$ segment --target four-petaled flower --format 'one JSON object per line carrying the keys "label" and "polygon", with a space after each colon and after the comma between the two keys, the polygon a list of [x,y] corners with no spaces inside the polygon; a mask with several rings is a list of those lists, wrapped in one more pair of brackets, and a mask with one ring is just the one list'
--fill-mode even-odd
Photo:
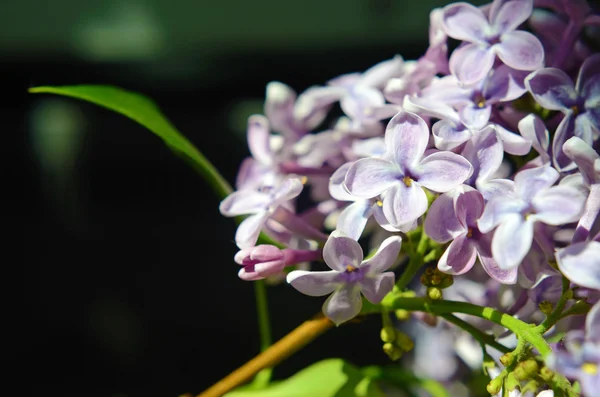
{"label": "four-petaled flower", "polygon": [[383,241],[377,252],[369,259],[363,261],[363,250],[357,241],[343,235],[337,231],[332,232],[323,249],[323,256],[325,263],[333,270],[327,271],[306,271],[298,270],[290,272],[287,277],[287,282],[300,292],[312,296],[322,296],[331,294],[323,305],[323,313],[338,325],[353,318],[358,315],[362,307],[361,292],[368,301],[377,304],[392,290],[395,280],[394,272],[385,272],[394,262],[397,258],[401,247],[401,239],[398,235],[390,237]]}

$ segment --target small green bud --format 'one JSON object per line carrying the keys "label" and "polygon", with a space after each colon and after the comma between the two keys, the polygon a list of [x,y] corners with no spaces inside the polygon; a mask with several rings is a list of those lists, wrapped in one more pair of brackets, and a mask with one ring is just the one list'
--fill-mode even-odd
{"label": "small green bud", "polygon": [[554,373],[554,372],[547,367],[543,367],[539,372],[541,378],[548,383],[551,382],[555,374]]}
{"label": "small green bud", "polygon": [[553,306],[551,302],[545,300],[539,303],[539,309],[547,316],[551,314],[553,310]]}
{"label": "small green bud", "polygon": [[514,375],[517,379],[522,380],[527,380],[532,378],[537,374],[539,370],[539,366],[536,360],[532,359],[527,360],[523,361],[518,364],[514,371]]}
{"label": "small green bud", "polygon": [[453,285],[453,276],[448,274],[444,274],[441,282],[438,286],[440,289],[444,289],[449,287]]}
{"label": "small green bud", "polygon": [[520,388],[520,382],[513,373],[509,373],[506,379],[505,384],[507,391],[512,391],[518,388]]}
{"label": "small green bud", "polygon": [[398,320],[405,321],[409,319],[410,317],[410,313],[408,310],[402,309],[399,309],[395,310],[395,315]]}
{"label": "small green bud", "polygon": [[402,350],[396,346],[391,343],[385,343],[383,346],[383,350],[388,357],[393,361],[395,361],[399,360],[402,356]]}
{"label": "small green bud", "polygon": [[442,275],[437,272],[431,276],[431,285],[433,286],[437,286],[441,284],[442,280]]}
{"label": "small green bud", "polygon": [[426,274],[422,274],[420,277],[420,283],[425,286],[429,286],[430,284],[430,276],[429,278]]}
{"label": "small green bud", "polygon": [[491,395],[495,395],[499,393],[502,387],[502,383],[504,378],[501,373],[501,375],[497,377],[490,381],[488,385],[487,384],[486,389]]}
{"label": "small green bud", "polygon": [[396,337],[395,345],[402,349],[403,351],[407,352],[411,351],[414,347],[414,343],[410,337],[406,334],[402,332],[397,332]]}
{"label": "small green bud", "polygon": [[509,352],[500,357],[499,360],[502,364],[502,365],[507,366],[509,365],[513,358],[513,357],[512,353]]}
{"label": "small green bud", "polygon": [[380,335],[381,339],[384,343],[392,343],[395,341],[396,337],[396,330],[391,326],[386,326],[381,329]]}
{"label": "small green bud", "polygon": [[428,287],[427,291],[427,295],[430,299],[435,300],[439,300],[443,298],[443,294],[441,289],[440,288],[432,287]]}
{"label": "small green bud", "polygon": [[535,380],[531,380],[525,384],[526,385],[521,388],[521,392],[524,396],[528,393],[534,394],[539,388],[540,387],[539,383]]}

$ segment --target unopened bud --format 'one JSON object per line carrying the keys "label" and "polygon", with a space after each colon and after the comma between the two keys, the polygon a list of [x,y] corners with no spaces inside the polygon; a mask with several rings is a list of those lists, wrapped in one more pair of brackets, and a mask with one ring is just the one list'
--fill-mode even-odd
{"label": "unopened bud", "polygon": [[410,337],[406,334],[402,332],[398,331],[396,335],[395,345],[402,349],[403,351],[407,352],[411,351],[414,347],[414,343]]}
{"label": "unopened bud", "polygon": [[434,287],[429,287],[427,290],[427,295],[430,299],[435,300],[439,300],[443,298],[443,294],[441,289]]}
{"label": "unopened bud", "polygon": [[385,343],[383,346],[383,350],[388,357],[393,361],[395,361],[399,360],[402,356],[402,350],[396,346],[391,343]]}
{"label": "unopened bud", "polygon": [[408,310],[402,309],[396,309],[394,313],[397,319],[403,321],[408,320],[410,317],[410,313]]}
{"label": "unopened bud", "polygon": [[509,352],[500,357],[499,360],[500,361],[502,365],[507,366],[511,363],[513,357],[512,353]]}
{"label": "unopened bud", "polygon": [[396,337],[396,330],[391,326],[387,326],[382,328],[380,334],[381,340],[385,343],[392,343],[395,341]]}
{"label": "unopened bud", "polygon": [[490,381],[486,387],[486,389],[491,395],[495,395],[499,393],[502,387],[503,378],[505,378],[503,376],[499,376]]}
{"label": "unopened bud", "polygon": [[240,250],[234,257],[235,262],[243,266],[237,275],[242,279],[248,281],[252,281],[261,279],[278,274],[282,271],[286,264],[284,251],[272,245],[259,245],[257,246]]}
{"label": "unopened bud", "polygon": [[539,372],[540,376],[543,380],[547,382],[551,382],[555,374],[552,370],[547,367],[543,367]]}
{"label": "unopened bud", "polygon": [[515,377],[519,380],[527,380],[533,378],[539,372],[539,367],[537,361],[533,359],[529,359],[519,363],[513,372]]}
{"label": "unopened bud", "polygon": [[539,308],[545,315],[549,315],[551,314],[553,310],[553,306],[551,302],[545,300],[539,303]]}
{"label": "unopened bud", "polygon": [[520,388],[520,382],[513,373],[509,373],[505,381],[505,386],[507,391],[512,391],[518,388]]}

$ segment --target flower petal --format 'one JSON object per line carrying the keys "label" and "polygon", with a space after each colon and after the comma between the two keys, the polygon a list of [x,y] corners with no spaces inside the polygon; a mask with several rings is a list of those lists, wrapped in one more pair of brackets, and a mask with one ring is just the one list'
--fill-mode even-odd
{"label": "flower petal", "polygon": [[345,285],[335,291],[324,303],[322,307],[323,313],[337,325],[347,321],[355,317],[359,314],[362,307],[362,300],[360,294],[360,287],[355,284],[348,284],[350,285]]}
{"label": "flower petal", "polygon": [[576,128],[575,121],[581,117],[576,117],[572,111],[568,110],[556,129],[552,143],[552,150],[554,166],[562,172],[570,171],[576,168],[576,164],[564,153],[563,148],[565,142],[569,139],[574,136]]}
{"label": "flower petal", "polygon": [[359,266],[363,259],[363,252],[359,243],[351,238],[344,236],[338,231],[334,231],[330,235],[323,249],[323,255],[325,263],[332,269],[341,272],[345,272],[348,266],[359,267]]}
{"label": "flower petal", "polygon": [[395,164],[383,159],[375,158],[365,158],[357,161],[352,164],[346,173],[345,182],[346,187],[351,194],[358,197],[371,198],[376,196],[384,192],[394,185],[398,184],[403,175],[401,173],[399,167]]}
{"label": "flower petal", "polygon": [[495,31],[500,33],[512,31],[516,29],[529,18],[533,10],[533,0],[518,0],[516,1],[508,1],[503,3],[498,10],[492,17],[491,23]]}
{"label": "flower petal", "polygon": [[584,207],[586,197],[582,195],[579,191],[569,186],[554,186],[542,192],[534,197],[532,203],[536,213],[530,216],[536,220],[547,224],[556,226],[577,221],[580,217]]}
{"label": "flower petal", "polygon": [[370,258],[363,262],[362,266],[370,266],[367,275],[372,276],[379,274],[391,267],[398,257],[400,251],[402,240],[400,236],[391,236],[384,240],[375,254]]}
{"label": "flower petal", "polygon": [[484,210],[485,203],[482,195],[480,192],[469,186],[464,185],[461,187],[462,193],[455,197],[454,204],[456,212],[456,215],[460,222],[466,227],[471,227],[475,226],[477,221],[481,216]]}
{"label": "flower petal", "polygon": [[329,294],[341,285],[339,281],[339,272],[335,271],[313,271],[295,270],[286,275],[286,281],[290,284],[297,290],[302,293],[309,296],[323,296]]}
{"label": "flower petal", "polygon": [[483,233],[487,233],[503,222],[508,218],[512,216],[520,213],[527,208],[529,204],[511,195],[507,196],[503,196],[497,197],[489,201],[486,205],[484,212],[478,222],[478,228]]}
{"label": "flower petal", "polygon": [[263,211],[248,217],[241,222],[236,230],[235,239],[237,246],[241,249],[251,247],[255,245],[263,225],[270,215],[267,211]]}
{"label": "flower petal", "polygon": [[424,224],[424,230],[428,237],[439,243],[446,243],[466,231],[466,225],[462,224],[456,217],[454,205],[454,191],[442,194],[434,200],[429,209]]}
{"label": "flower petal", "polygon": [[576,89],[580,93],[582,97],[586,98],[594,96],[596,97],[600,96],[600,77],[598,72],[600,69],[600,53],[597,53],[590,56],[585,60],[580,69],[576,85]]}
{"label": "flower petal", "polygon": [[499,225],[494,234],[492,241],[492,254],[500,269],[508,270],[516,267],[520,264],[530,248],[533,240],[533,222],[525,220],[520,214],[515,214],[508,217]]}
{"label": "flower petal", "polygon": [[476,186],[478,190],[482,194],[485,201],[489,201],[496,197],[501,197],[510,196],[514,194],[514,183],[512,180],[504,179],[494,179],[487,181],[482,181],[477,183]]}
{"label": "flower petal", "polygon": [[472,268],[475,262],[476,256],[476,251],[475,246],[471,240],[464,235],[462,235],[455,238],[450,244],[438,262],[438,269],[443,272],[454,275],[464,274]]}
{"label": "flower petal", "polygon": [[595,343],[600,342],[600,334],[598,334],[597,330],[600,329],[600,301],[591,308],[587,315],[586,320],[586,335],[588,339]]}
{"label": "flower petal", "polygon": [[475,104],[463,106],[460,111],[460,117],[462,122],[467,126],[472,129],[477,130],[482,129],[488,122],[490,118],[491,112],[491,106],[489,105],[481,107]]}
{"label": "flower petal", "polygon": [[518,98],[524,94],[527,90],[523,81],[530,72],[516,70],[504,65],[499,65],[498,67],[494,68],[486,80],[483,89],[483,95],[487,103],[505,102],[510,101]]}
{"label": "flower petal", "polygon": [[515,184],[515,190],[518,196],[522,198],[525,202],[530,203],[537,194],[553,185],[559,179],[559,173],[553,168],[549,166],[541,166],[543,167],[532,168],[523,170],[517,173],[514,178]]}
{"label": "flower petal", "polygon": [[346,175],[348,170],[352,164],[352,162],[348,162],[340,166],[331,176],[329,182],[329,192],[332,197],[337,200],[344,201],[353,201],[357,198],[350,194],[346,188],[344,183]]}
{"label": "flower petal", "polygon": [[272,163],[272,155],[270,145],[270,139],[269,123],[266,117],[259,115],[253,115],[248,118],[247,137],[249,149],[253,157],[263,164],[268,165]]}
{"label": "flower petal", "polygon": [[370,218],[373,212],[372,210],[373,204],[368,200],[358,200],[345,208],[340,214],[337,221],[337,229],[341,231],[343,234],[356,240],[360,238],[369,218]]}
{"label": "flower petal", "polygon": [[391,59],[383,61],[373,66],[364,72],[359,83],[360,85],[378,88],[382,88],[391,78],[396,78],[401,76],[404,70],[404,60],[400,55],[396,55]]}
{"label": "flower petal", "polygon": [[442,26],[447,35],[458,40],[471,42],[484,40],[485,36],[485,32],[489,27],[487,19],[479,8],[467,3],[454,3],[443,8]]}
{"label": "flower petal", "polygon": [[576,163],[583,176],[585,181],[590,185],[597,183],[600,183],[600,173],[595,172],[594,165],[595,161],[599,159],[600,156],[591,146],[581,139],[577,137],[572,137],[567,140],[563,146],[564,153],[572,160]]}
{"label": "flower petal", "polygon": [[421,158],[427,147],[429,140],[429,130],[427,125],[423,119],[415,114],[407,112],[400,112],[390,120],[386,128],[385,137],[386,149],[389,156],[403,169],[410,167],[417,163]]}
{"label": "flower petal", "polygon": [[510,154],[521,156],[525,155],[530,152],[531,146],[531,141],[526,139],[521,136],[510,131],[498,124],[493,124],[494,129],[502,141],[504,151]]}
{"label": "flower petal", "polygon": [[383,203],[383,213],[386,219],[390,222],[392,226],[404,225],[418,218],[426,212],[428,205],[427,197],[421,186],[415,183],[408,187],[403,183],[399,184],[388,190],[382,199]]}
{"label": "flower petal", "polygon": [[555,68],[545,68],[534,72],[525,79],[525,84],[528,90],[533,96],[537,103],[545,109],[554,110],[564,110],[576,104],[578,96],[571,78],[562,70]]}
{"label": "flower petal", "polygon": [[501,36],[501,43],[494,45],[495,51],[502,62],[513,69],[533,71],[544,66],[544,50],[542,45],[538,38],[528,32],[522,31],[512,31]]}
{"label": "flower petal", "polygon": [[484,270],[491,278],[503,284],[516,284],[517,280],[518,268],[508,269],[503,269],[499,268],[497,263],[493,258],[491,252],[491,248],[492,234],[488,234],[484,235],[481,235],[477,243],[477,250],[478,258],[481,263]]}
{"label": "flower petal", "polygon": [[487,76],[493,65],[495,58],[495,53],[491,47],[483,47],[477,44],[467,44],[455,50],[452,54],[449,61],[449,67],[452,74],[464,85],[470,85],[481,81]]}
{"label": "flower petal", "polygon": [[583,287],[600,290],[600,242],[593,241],[587,242],[580,242],[558,250],[556,254],[556,258],[560,270],[569,280]]}
{"label": "flower petal", "polygon": [[536,115],[532,113],[520,120],[518,124],[518,129],[521,135],[526,139],[532,141],[532,146],[541,156],[543,163],[546,163],[550,161],[550,157],[548,153],[549,143],[549,133],[543,121]]}
{"label": "flower petal", "polygon": [[441,150],[451,150],[468,141],[473,136],[472,132],[461,123],[457,124],[448,120],[440,120],[434,124],[432,128],[432,134],[434,138],[435,147]]}
{"label": "flower petal", "polygon": [[387,294],[394,288],[395,276],[393,272],[385,272],[385,273],[365,278],[359,282],[362,293],[368,301],[374,304],[380,303]]}
{"label": "flower petal", "polygon": [[466,144],[461,154],[464,157],[471,163],[474,169],[473,174],[469,177],[465,183],[473,185],[475,181],[484,181],[490,178],[498,169],[502,163],[504,152],[502,142],[491,126],[489,126],[475,134]]}
{"label": "flower petal", "polygon": [[223,200],[220,204],[219,209],[222,215],[230,217],[247,214],[251,214],[264,211],[272,201],[270,194],[246,190],[239,190],[232,193]]}
{"label": "flower petal", "polygon": [[301,179],[294,177],[289,177],[282,181],[272,193],[273,200],[273,204],[279,204],[289,200],[296,197],[300,194],[303,189],[303,185]]}
{"label": "flower petal", "polygon": [[473,166],[463,157],[451,152],[436,152],[424,158],[419,164],[418,168],[414,170],[415,179],[421,185],[433,191],[442,193],[450,190],[456,187],[465,181],[473,173]]}

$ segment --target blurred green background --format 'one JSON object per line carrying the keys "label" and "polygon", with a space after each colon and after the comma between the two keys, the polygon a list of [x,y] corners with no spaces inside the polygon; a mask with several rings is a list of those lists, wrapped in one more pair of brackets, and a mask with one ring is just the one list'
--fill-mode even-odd
{"label": "blurred green background", "polygon": [[[156,100],[170,120],[206,154],[231,182],[248,151],[245,140],[246,118],[262,110],[265,85],[272,80],[284,81],[299,92],[343,73],[360,71],[397,54],[414,60],[427,50],[429,10],[450,2],[429,0],[187,1],[168,0],[46,1],[1,0],[0,7],[0,74],[4,90],[0,103],[4,142],[0,149],[7,165],[5,173],[7,220],[17,230],[16,257],[16,284],[7,276],[12,305],[10,327],[14,334],[5,357],[19,374],[18,390],[25,395],[170,397],[186,392],[198,393],[252,357],[259,350],[252,285],[236,278],[234,223],[218,214],[218,201],[199,178],[164,147],[161,141],[129,120],[99,108],[64,98],[27,95],[27,88],[38,85],[95,83],[112,84],[146,94]],[[314,361],[329,357],[343,357],[358,365],[389,362],[381,350],[378,318],[330,331],[274,371],[277,378],[286,377]],[[284,284],[270,288],[273,334],[277,339],[320,310],[322,300],[303,296]]]}

